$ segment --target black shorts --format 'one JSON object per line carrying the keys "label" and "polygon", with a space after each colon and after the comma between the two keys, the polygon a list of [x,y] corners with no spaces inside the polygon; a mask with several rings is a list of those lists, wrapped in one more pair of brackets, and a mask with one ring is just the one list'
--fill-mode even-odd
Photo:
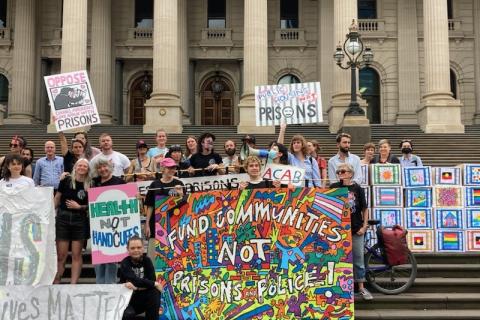
{"label": "black shorts", "polygon": [[89,222],[87,213],[83,212],[64,210],[60,209],[56,217],[56,240],[60,240],[71,241],[88,239],[89,234],[87,234],[88,230]]}

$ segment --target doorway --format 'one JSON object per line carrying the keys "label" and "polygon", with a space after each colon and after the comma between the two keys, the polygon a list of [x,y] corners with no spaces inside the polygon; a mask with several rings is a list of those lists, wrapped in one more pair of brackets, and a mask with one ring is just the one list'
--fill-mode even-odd
{"label": "doorway", "polygon": [[233,125],[233,102],[234,94],[233,87],[228,79],[222,77],[217,74],[217,75],[205,81],[201,91],[201,125]]}

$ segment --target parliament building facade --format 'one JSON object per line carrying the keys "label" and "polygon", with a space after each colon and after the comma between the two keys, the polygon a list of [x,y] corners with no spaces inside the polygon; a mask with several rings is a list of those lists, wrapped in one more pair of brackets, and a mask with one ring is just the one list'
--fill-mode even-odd
{"label": "parliament building facade", "polygon": [[370,124],[385,124],[390,125],[417,124],[426,132],[463,132],[465,125],[480,124],[480,1],[474,0],[170,0],[0,0],[0,123],[13,124],[50,123],[50,109],[42,76],[79,70],[88,70],[102,123],[125,125],[142,125],[146,133],[162,126],[171,132],[181,132],[183,127],[190,125],[236,125],[239,132],[268,132],[271,128],[255,128],[254,85],[321,81],[324,120],[334,133],[342,127],[343,115],[350,101],[350,72],[339,68],[333,58],[337,44],[344,42],[349,27],[355,18],[363,41],[374,53],[373,63],[359,71],[359,97]]}

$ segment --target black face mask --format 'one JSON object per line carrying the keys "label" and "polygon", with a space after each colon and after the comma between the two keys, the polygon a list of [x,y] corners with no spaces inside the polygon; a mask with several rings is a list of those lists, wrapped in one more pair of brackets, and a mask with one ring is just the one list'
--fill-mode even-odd
{"label": "black face mask", "polygon": [[230,149],[231,148],[225,150],[225,151],[228,156],[233,156],[236,152],[236,148]]}
{"label": "black face mask", "polygon": [[341,152],[345,154],[348,154],[349,152],[349,148],[345,148],[341,147],[339,148],[340,152]]}
{"label": "black face mask", "polygon": [[403,148],[401,149],[402,153],[407,154],[408,154],[412,153],[412,149],[407,147],[405,148]]}

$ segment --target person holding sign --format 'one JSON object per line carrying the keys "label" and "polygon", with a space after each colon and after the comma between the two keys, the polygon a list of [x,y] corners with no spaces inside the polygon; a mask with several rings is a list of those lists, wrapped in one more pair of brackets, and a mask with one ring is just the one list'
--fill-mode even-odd
{"label": "person holding sign", "polygon": [[[305,138],[301,135],[294,135],[290,144],[288,156],[289,164],[300,168],[305,169],[305,173],[304,177],[305,181],[305,187],[317,187],[321,186],[321,181],[319,167],[316,159],[312,158],[308,153],[307,146],[307,142]],[[286,123],[282,123],[280,126],[280,131],[278,139],[278,143],[283,143],[286,129]]]}
{"label": "person holding sign", "polygon": [[71,175],[61,180],[55,198],[55,208],[59,208],[56,218],[56,236],[57,258],[57,273],[55,277],[54,283],[59,284],[65,270],[65,265],[68,254],[70,243],[72,254],[71,279],[71,284],[76,284],[80,276],[82,267],[82,251],[84,240],[89,238],[88,231],[88,191],[91,184],[89,173],[89,161],[83,158],[77,161],[73,167]]}
{"label": "person holding sign", "polygon": [[276,156],[272,159],[272,163],[277,164],[289,165],[288,164],[288,149],[282,144],[274,141],[269,144],[269,149],[270,151],[274,151],[276,152]]}
{"label": "person holding sign", "polygon": [[136,319],[136,315],[145,312],[145,320],[154,320],[158,319],[158,315],[160,304],[160,293],[163,289],[162,284],[156,281],[155,270],[151,259],[143,254],[143,242],[141,238],[137,236],[132,236],[127,243],[128,256],[121,261],[119,274],[120,278],[120,283],[124,283],[127,288],[134,291],[127,308],[124,312],[123,316],[123,320],[131,320]]}
{"label": "person holding sign", "polygon": [[84,157],[85,145],[83,141],[75,139],[72,140],[71,150],[69,150],[67,140],[64,132],[60,131],[59,133],[59,137],[61,149],[61,153],[63,157],[64,165],[64,172],[70,173],[72,171],[73,167],[77,160]]}
{"label": "person holding sign", "polygon": [[153,261],[155,258],[155,217],[154,212],[155,204],[155,200],[158,195],[165,196],[184,196],[184,183],[175,177],[177,165],[173,159],[169,158],[164,158],[160,163],[162,169],[163,169],[161,178],[152,182],[149,187],[144,204],[146,207],[146,213],[145,236],[148,240],[148,245],[147,254]]}
{"label": "person holding sign", "polygon": [[281,187],[281,182],[278,180],[273,181],[271,180],[263,179],[261,174],[261,170],[262,166],[261,161],[258,157],[254,156],[248,156],[244,164],[246,172],[249,176],[249,181],[244,181],[239,183],[239,190],[252,189],[266,188],[270,188],[274,187],[276,188]]}
{"label": "person holding sign", "polygon": [[[96,159],[94,170],[97,177],[93,179],[93,183],[94,187],[110,186],[115,185],[125,184],[124,180],[118,177],[113,175],[113,166],[109,159],[104,156],[99,155],[101,156]],[[106,263],[95,265],[96,283],[99,284],[112,284],[116,283],[118,266],[116,263]]]}
{"label": "person holding sign", "polygon": [[214,152],[213,144],[215,140],[215,136],[212,134],[207,132],[202,134],[199,138],[198,151],[190,159],[190,163],[189,174],[196,176],[210,176],[224,173],[224,168],[222,159],[218,153]]}
{"label": "person holding sign", "polygon": [[330,188],[340,188],[344,187],[348,188],[348,204],[345,204],[350,208],[351,220],[352,243],[353,263],[354,279],[358,286],[360,295],[362,296],[364,300],[372,300],[373,298],[369,291],[364,287],[365,277],[364,252],[364,237],[368,227],[368,211],[364,192],[361,186],[354,182],[353,179],[355,173],[352,165],[347,163],[340,163],[336,169],[336,174],[339,181],[331,184]]}

